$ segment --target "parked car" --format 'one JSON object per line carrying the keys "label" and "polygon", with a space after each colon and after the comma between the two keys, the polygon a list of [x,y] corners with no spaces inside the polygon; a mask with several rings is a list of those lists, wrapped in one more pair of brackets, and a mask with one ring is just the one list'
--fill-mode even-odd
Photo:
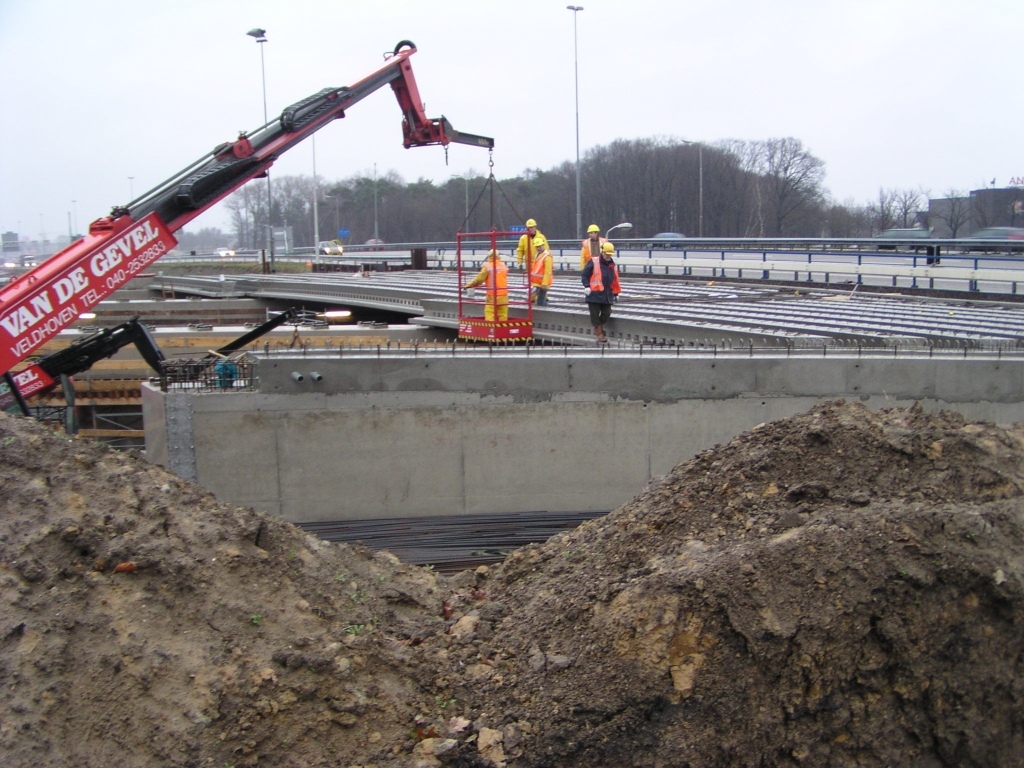
{"label": "parked car", "polygon": [[322,255],[327,255],[340,256],[344,254],[344,249],[342,245],[335,241],[323,241],[318,244],[318,252]]}
{"label": "parked car", "polygon": [[686,238],[686,234],[671,232],[662,232],[653,236],[648,243],[648,248],[672,248],[680,244],[674,241],[682,240]]}

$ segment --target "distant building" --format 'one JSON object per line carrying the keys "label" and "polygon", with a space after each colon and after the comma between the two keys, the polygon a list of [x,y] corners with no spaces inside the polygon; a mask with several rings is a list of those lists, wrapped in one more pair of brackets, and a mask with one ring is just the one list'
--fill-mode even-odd
{"label": "distant building", "polygon": [[18,233],[9,231],[1,234],[2,240],[2,252],[5,253],[16,252],[20,251],[20,245]]}
{"label": "distant building", "polygon": [[971,209],[971,231],[998,226],[1024,226],[1024,189],[1016,187],[997,188],[975,190],[970,193]]}
{"label": "distant building", "polygon": [[973,190],[965,197],[929,199],[928,224],[934,231],[934,238],[966,237],[978,230],[996,226],[1024,226],[1024,188],[1012,186],[1001,188],[985,188]]}

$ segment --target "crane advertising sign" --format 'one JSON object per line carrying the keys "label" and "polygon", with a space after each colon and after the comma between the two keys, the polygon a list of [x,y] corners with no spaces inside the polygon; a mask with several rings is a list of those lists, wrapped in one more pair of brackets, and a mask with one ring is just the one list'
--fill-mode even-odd
{"label": "crane advertising sign", "polygon": [[113,234],[91,235],[81,243],[81,255],[47,273],[44,265],[0,291],[0,370],[7,370],[75,320],[78,316],[104,299],[176,245],[177,241],[155,212]]}

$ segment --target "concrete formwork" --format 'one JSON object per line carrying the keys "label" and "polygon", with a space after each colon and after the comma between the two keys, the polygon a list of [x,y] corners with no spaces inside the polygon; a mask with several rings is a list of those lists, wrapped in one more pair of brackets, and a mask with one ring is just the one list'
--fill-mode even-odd
{"label": "concrete formwork", "polygon": [[1024,419],[1024,366],[1020,360],[832,355],[826,358],[670,355],[533,353],[528,359],[519,351],[491,356],[428,354],[273,357],[259,360],[259,391],[194,394],[164,393],[150,386],[143,393],[148,458],[213,490],[220,498],[304,521],[529,511],[606,511],[620,504],[677,463],[758,424],[800,412],[824,400],[841,396],[858,398],[872,408],[921,402],[927,408],[953,408],[972,418],[1006,422]]}

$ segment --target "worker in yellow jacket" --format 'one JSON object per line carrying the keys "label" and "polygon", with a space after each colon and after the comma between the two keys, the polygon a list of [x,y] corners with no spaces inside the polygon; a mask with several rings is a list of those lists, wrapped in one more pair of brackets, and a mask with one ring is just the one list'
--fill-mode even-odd
{"label": "worker in yellow jacket", "polygon": [[492,249],[488,254],[488,258],[475,278],[463,286],[463,290],[486,284],[486,300],[484,310],[484,317],[486,321],[494,321],[496,317],[498,321],[506,321],[508,317],[508,268],[502,261],[497,251]]}
{"label": "worker in yellow jacket", "polygon": [[606,238],[600,236],[600,227],[595,224],[591,224],[588,228],[588,238],[582,241],[582,246],[580,264],[580,269],[583,270],[592,258],[598,257],[601,252],[601,246],[606,242]]}
{"label": "worker in yellow jacket", "polygon": [[547,293],[553,281],[553,257],[546,243],[539,251],[533,260],[530,275],[530,282],[534,289],[530,299],[538,306],[547,306]]}
{"label": "worker in yellow jacket", "polygon": [[536,221],[533,219],[528,219],[525,223],[527,229],[525,234],[521,236],[517,249],[517,261],[520,267],[524,267],[529,270],[532,266],[533,260],[542,247],[547,249],[548,243],[545,236],[538,230]]}

